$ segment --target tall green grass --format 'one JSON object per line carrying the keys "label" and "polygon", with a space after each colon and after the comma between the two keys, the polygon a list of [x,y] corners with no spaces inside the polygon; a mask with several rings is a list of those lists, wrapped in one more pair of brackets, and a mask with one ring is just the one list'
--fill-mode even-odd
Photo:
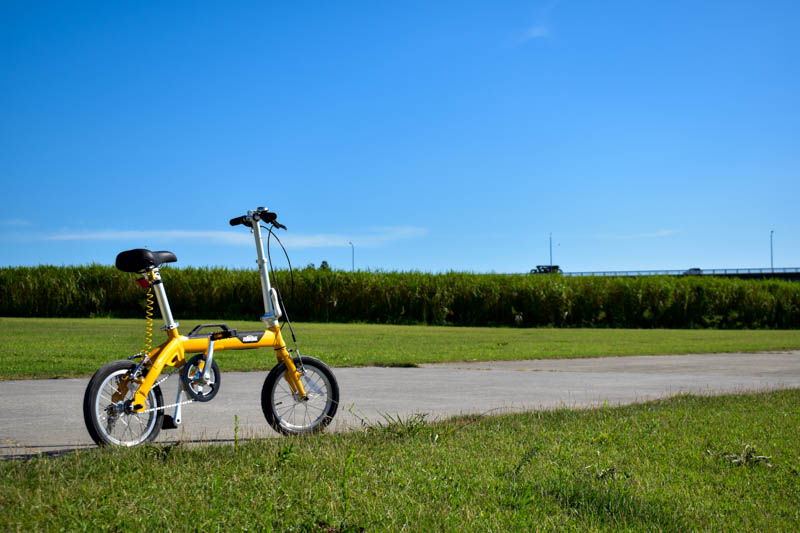
{"label": "tall green grass", "polygon": [[[276,271],[276,279],[293,318],[302,321],[450,325],[469,326],[482,325],[641,328],[800,328],[800,284],[776,280],[743,280],[728,278],[659,276],[622,278],[479,274],[453,272],[440,274],[413,272],[345,272],[308,268],[295,271],[293,285],[287,271]],[[107,266],[91,265],[75,267],[12,267],[0,269],[0,315],[32,317],[139,317],[143,314],[144,294],[133,282],[133,276]],[[250,318],[263,312],[258,275],[255,271],[214,268],[164,268],[163,275],[174,313],[178,316],[220,316],[230,319]]]}

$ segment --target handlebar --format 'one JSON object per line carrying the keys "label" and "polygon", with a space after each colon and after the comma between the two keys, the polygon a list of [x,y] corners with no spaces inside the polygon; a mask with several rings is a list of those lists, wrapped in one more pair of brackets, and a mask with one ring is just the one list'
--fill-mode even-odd
{"label": "handlebar", "polygon": [[277,228],[286,230],[287,227],[277,222],[277,214],[273,212],[269,212],[266,208],[259,208],[255,211],[251,212],[251,214],[241,216],[230,219],[229,224],[232,226],[242,225],[251,226],[253,222],[263,221],[263,222],[272,224]]}

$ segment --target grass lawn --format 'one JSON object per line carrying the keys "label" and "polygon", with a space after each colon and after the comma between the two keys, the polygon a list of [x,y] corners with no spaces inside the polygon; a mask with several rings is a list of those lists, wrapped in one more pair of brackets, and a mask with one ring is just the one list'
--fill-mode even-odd
{"label": "grass lawn", "polygon": [[[662,354],[749,352],[800,349],[800,330],[670,330],[474,328],[301,323],[295,326],[301,352],[319,357],[332,366],[388,365],[399,366],[450,361],[534,359]],[[0,318],[0,379],[52,378],[89,376],[106,362],[136,353],[144,346],[144,319],[54,319]],[[223,371],[267,370],[275,364],[274,355],[264,350],[217,352],[215,357]],[[242,331],[261,329],[262,323],[230,321],[230,325]],[[198,323],[215,321],[185,320],[180,331],[187,332]],[[154,345],[165,339],[155,322]],[[286,341],[291,340],[285,327]]]}
{"label": "grass lawn", "polygon": [[268,439],[224,446],[186,447],[182,445],[80,451],[57,458],[0,461],[0,529],[6,531],[57,530],[191,531],[208,530],[305,531],[549,531],[642,530],[796,531],[800,522],[800,452],[800,389],[751,395],[708,397],[681,396],[646,404],[587,410],[564,410],[454,419],[430,424],[420,418],[373,423],[363,431],[301,438]]}

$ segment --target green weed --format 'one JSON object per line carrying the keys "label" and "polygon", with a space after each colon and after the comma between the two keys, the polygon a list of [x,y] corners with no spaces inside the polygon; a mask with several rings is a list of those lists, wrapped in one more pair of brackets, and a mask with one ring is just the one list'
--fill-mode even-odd
{"label": "green weed", "polygon": [[237,452],[233,446],[148,446],[131,449],[90,449],[52,458],[46,456],[0,462],[0,531],[69,530],[181,531],[220,530],[327,531],[683,531],[796,531],[800,518],[800,445],[795,434],[800,421],[800,389],[770,393],[712,397],[680,396],[651,403],[619,407],[463,417],[436,422],[390,418],[370,431],[316,435],[303,438],[242,441]]}

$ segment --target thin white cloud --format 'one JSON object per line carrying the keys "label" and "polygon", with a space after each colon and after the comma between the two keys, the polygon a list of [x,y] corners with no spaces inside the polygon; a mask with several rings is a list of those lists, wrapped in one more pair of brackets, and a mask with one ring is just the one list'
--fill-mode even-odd
{"label": "thin white cloud", "polygon": [[542,24],[535,24],[534,26],[530,27],[527,31],[523,40],[525,42],[535,39],[548,37],[551,33],[548,27]]}
{"label": "thin white cloud", "polygon": [[374,247],[400,240],[404,240],[422,237],[428,233],[424,228],[405,226],[401,227],[384,227],[374,228],[366,233],[354,235],[331,234],[299,235],[287,234],[285,238],[281,235],[281,239],[289,246],[297,248],[326,247],[332,247],[349,246],[349,242],[366,247]]}
{"label": "thin white cloud", "polygon": [[6,220],[0,221],[0,225],[10,227],[21,227],[30,226],[31,222],[27,220],[23,219],[10,219]]}
{"label": "thin white cloud", "polygon": [[357,238],[362,246],[378,246],[400,240],[405,240],[423,237],[427,234],[427,230],[423,228],[411,226],[392,226],[390,227],[383,227],[373,228],[370,233],[365,234]]}
{"label": "thin white cloud", "polygon": [[546,4],[539,10],[534,23],[519,37],[518,44],[521,45],[533,40],[548,38],[552,36],[551,26],[549,25],[550,13],[557,7],[561,0],[552,0]]}
{"label": "thin white cloud", "polygon": [[[47,236],[45,240],[56,241],[108,241],[169,242],[185,240],[202,240],[214,243],[234,245],[251,245],[253,241],[251,234],[245,232],[223,231],[167,230],[127,231],[103,230],[105,231],[73,232],[65,232]],[[308,235],[285,233],[277,233],[286,246],[297,248],[346,247],[351,242],[366,247],[373,247],[396,241],[423,237],[428,231],[420,227],[401,226],[399,227],[381,227],[357,234],[346,235],[340,234],[316,234]]]}
{"label": "thin white cloud", "polygon": [[199,239],[217,243],[230,244],[242,244],[251,242],[252,238],[248,234],[219,231],[170,230],[128,231],[104,230],[106,231],[60,233],[46,237],[46,240],[59,241],[101,241],[108,240],[131,241],[154,241],[167,242],[190,239]]}

